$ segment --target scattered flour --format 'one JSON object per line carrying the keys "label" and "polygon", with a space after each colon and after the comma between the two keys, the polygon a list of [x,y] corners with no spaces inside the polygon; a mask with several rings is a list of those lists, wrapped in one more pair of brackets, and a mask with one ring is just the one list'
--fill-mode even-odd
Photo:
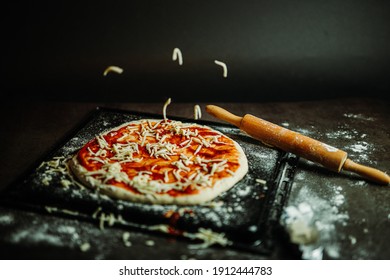
{"label": "scattered flour", "polygon": [[285,209],[285,218],[284,222],[290,235],[290,238],[293,243],[302,244],[308,244],[313,243],[317,239],[318,233],[316,228],[312,224],[313,212],[310,205],[302,201],[297,207],[290,206]]}
{"label": "scattered flour", "polygon": [[345,200],[345,197],[343,195],[339,194],[335,196],[334,200],[334,204],[337,206],[339,206],[343,204]]}
{"label": "scattered flour", "polygon": [[67,235],[69,236],[72,241],[78,241],[80,236],[79,236],[78,232],[77,232],[75,227],[68,226],[64,225],[61,225],[57,227],[57,231],[62,234]]}
{"label": "scattered flour", "polygon": [[357,241],[357,240],[354,236],[350,235],[348,237],[352,245],[355,245]]}
{"label": "scattered flour", "polygon": [[86,252],[86,251],[90,250],[91,246],[90,243],[86,242],[80,245],[80,249],[82,252]]}
{"label": "scattered flour", "polygon": [[289,123],[288,122],[284,122],[280,124],[285,127],[289,127]]}
{"label": "scattered flour", "polygon": [[48,224],[44,224],[39,226],[34,227],[34,226],[24,229],[20,230],[16,232],[11,236],[10,241],[13,243],[18,243],[24,241],[30,242],[37,243],[49,244],[55,246],[63,246],[64,244],[62,239],[58,236],[54,235],[50,233],[50,229]]}
{"label": "scattered flour", "polygon": [[248,195],[252,192],[253,188],[253,187],[248,185],[248,186],[243,187],[245,188],[241,188],[237,191],[237,195],[243,197],[247,196]]}
{"label": "scattered flour", "polygon": [[155,242],[152,240],[146,240],[145,243],[145,245],[151,247],[155,245]]}
{"label": "scattered flour", "polygon": [[[315,135],[316,133],[316,131],[314,130],[312,130],[304,128],[296,128],[295,131],[298,132],[303,135],[308,136]],[[314,128],[313,126],[310,127]]]}
{"label": "scattered flour", "polygon": [[369,144],[366,142],[358,142],[358,143],[350,145],[349,148],[353,151],[359,153],[366,152],[369,148]]}
{"label": "scattered flour", "polygon": [[129,240],[130,236],[130,233],[128,232],[124,232],[122,236],[122,240],[123,242],[126,247],[131,247],[132,245],[131,241]]}
{"label": "scattered flour", "polygon": [[354,114],[350,113],[347,113],[343,114],[344,117],[356,119],[370,121],[375,121],[375,118],[371,117],[367,117],[362,114]]}
{"label": "scattered flour", "polygon": [[250,226],[248,229],[250,232],[256,232],[258,229],[259,228],[255,225]]}
{"label": "scattered flour", "polygon": [[301,201],[297,201],[297,205],[291,205],[286,208],[281,218],[281,222],[290,234],[290,238],[292,242],[298,244],[302,252],[302,259],[323,259],[324,255],[335,259],[339,258],[340,253],[340,249],[337,243],[337,237],[336,226],[346,226],[349,219],[349,214],[340,210],[341,206],[345,203],[345,197],[341,194],[342,188],[338,186],[332,186],[328,189],[331,191],[330,199],[324,199],[310,189],[310,186],[305,186],[299,192],[299,197]]}
{"label": "scattered flour", "polygon": [[10,215],[2,215],[4,216],[0,216],[0,225],[11,225],[14,221],[14,217]]}
{"label": "scattered flour", "polygon": [[330,139],[355,139],[359,136],[359,132],[357,130],[346,128],[348,127],[342,127],[338,130],[326,133],[326,136]]}
{"label": "scattered flour", "polygon": [[365,163],[374,164],[374,162],[370,160],[370,156],[371,154],[374,150],[375,149],[373,145],[368,143],[364,141],[357,141],[356,143],[349,145],[345,146],[345,151],[349,152],[351,156],[351,158],[357,159]]}

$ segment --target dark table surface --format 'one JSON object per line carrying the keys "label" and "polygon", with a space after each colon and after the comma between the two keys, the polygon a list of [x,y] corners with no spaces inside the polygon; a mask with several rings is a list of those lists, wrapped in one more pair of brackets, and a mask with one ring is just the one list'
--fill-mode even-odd
{"label": "dark table surface", "polygon": [[[297,246],[287,246],[268,255],[261,255],[218,246],[201,249],[188,248],[188,241],[140,231],[130,231],[131,247],[125,247],[122,239],[125,229],[110,226],[101,231],[98,225],[65,217],[41,214],[0,205],[0,245],[2,258],[45,259],[265,259],[294,258],[298,255],[289,250],[299,249],[300,257],[306,259],[390,259],[390,205],[390,188],[368,182],[355,175],[344,172],[338,174],[328,171],[316,164],[300,159],[285,212],[281,219],[281,224],[297,242]],[[319,140],[346,151],[352,160],[389,172],[390,168],[390,116],[388,99],[358,98],[329,99],[288,102],[240,103],[215,103],[238,115],[249,113]],[[98,106],[142,112],[162,114],[162,103],[83,103],[71,102],[31,103],[3,102],[1,106],[2,134],[0,141],[0,188],[4,189],[31,168],[45,154],[53,148],[92,111]],[[194,103],[173,103],[168,108],[168,115],[192,118]],[[205,103],[200,103],[203,113],[202,119],[217,121],[204,111]],[[90,249],[84,252],[79,248],[85,243],[90,244]]]}

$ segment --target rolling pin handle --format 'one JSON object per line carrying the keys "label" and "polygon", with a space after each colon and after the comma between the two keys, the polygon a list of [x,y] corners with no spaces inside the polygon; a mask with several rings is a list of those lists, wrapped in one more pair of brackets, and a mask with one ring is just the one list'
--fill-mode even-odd
{"label": "rolling pin handle", "polygon": [[382,185],[384,184],[386,185],[390,185],[390,176],[383,172],[377,169],[356,163],[349,159],[347,159],[344,164],[342,169],[344,170],[353,172],[365,178]]}
{"label": "rolling pin handle", "polygon": [[237,116],[222,108],[214,105],[207,105],[206,107],[206,111],[211,115],[219,119],[223,120],[240,128],[242,119],[244,118]]}

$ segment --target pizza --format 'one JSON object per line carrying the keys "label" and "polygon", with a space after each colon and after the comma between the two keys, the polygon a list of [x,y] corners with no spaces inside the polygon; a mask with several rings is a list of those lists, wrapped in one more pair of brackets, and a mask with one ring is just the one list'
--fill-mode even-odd
{"label": "pizza", "polygon": [[153,119],[145,119],[128,122],[98,135],[82,147],[70,161],[70,168],[78,180],[84,185],[114,198],[144,203],[192,205],[207,202],[230,189],[245,176],[248,170],[247,158],[239,144],[224,134],[209,127],[193,123],[185,123],[165,118],[161,120]]}

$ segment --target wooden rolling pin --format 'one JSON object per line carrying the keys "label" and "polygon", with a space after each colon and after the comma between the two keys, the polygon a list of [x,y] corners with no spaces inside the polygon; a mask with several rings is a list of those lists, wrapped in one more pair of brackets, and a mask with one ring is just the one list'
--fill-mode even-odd
{"label": "wooden rolling pin", "polygon": [[388,185],[390,184],[390,176],[381,171],[364,165],[358,164],[347,158],[347,153],[343,151],[311,138],[256,117],[247,113],[244,117],[237,116],[220,107],[212,105],[206,105],[206,112],[217,118],[228,122],[236,126],[248,134],[264,143],[278,148],[285,151],[293,153],[301,157],[320,164],[329,169],[338,172],[342,170],[350,171],[358,174],[365,178],[377,183]]}

